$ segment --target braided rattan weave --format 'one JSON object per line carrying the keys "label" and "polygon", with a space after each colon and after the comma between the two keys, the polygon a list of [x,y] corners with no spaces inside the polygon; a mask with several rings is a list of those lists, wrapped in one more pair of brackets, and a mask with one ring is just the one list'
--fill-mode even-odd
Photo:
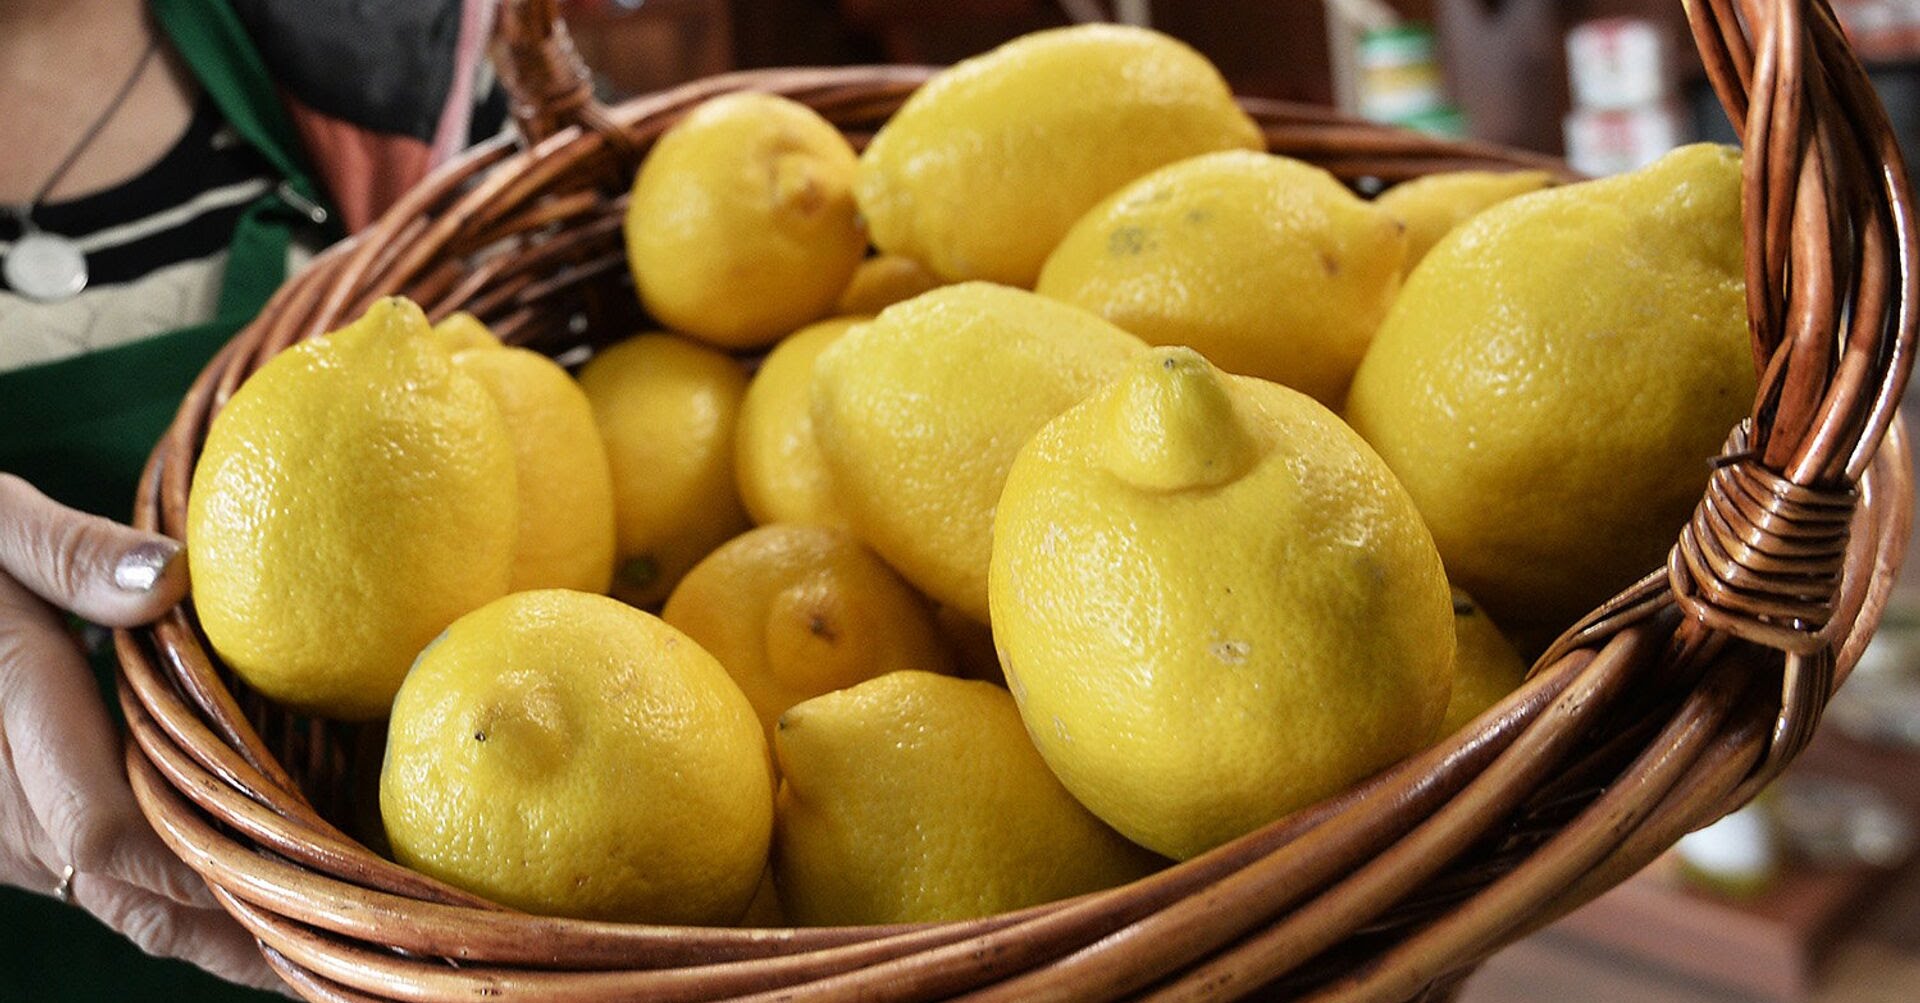
{"label": "braided rattan weave", "polygon": [[[925,927],[786,930],[676,929],[528,917],[473,898],[389,862],[348,833],[371,833],[363,787],[377,738],[360,729],[295,718],[244,689],[211,655],[187,604],[150,629],[119,632],[120,691],[133,736],[126,757],[140,803],[163,837],[256,937],[271,964],[305,997],[325,1001],[930,1000],[1302,999],[1395,1001],[1444,998],[1482,958],[1619,883],[1688,831],[1747,800],[1799,751],[1877,624],[1907,538],[1913,485],[1895,413],[1915,345],[1915,236],[1906,174],[1883,113],[1824,1],[1693,0],[1688,16],[1714,86],[1744,138],[1749,313],[1762,389],[1667,564],[1566,632],[1523,688],[1465,730],[1350,793],[1130,886],[1000,917]],[[374,297],[403,292],[439,316],[464,307],[509,338],[556,354],[630,333],[642,322],[619,249],[625,188],[650,142],[704,97],[750,87],[807,103],[860,143],[930,72],[898,67],[751,72],[719,77],[608,109],[594,104],[549,2],[510,0],[503,9],[500,58],[529,145],[493,141],[434,175],[375,225],[306,269],[207,368],[154,453],[137,501],[140,524],[182,536],[188,482],[206,424],[239,383],[273,353],[358,315]],[[1399,179],[1448,168],[1559,165],[1489,146],[1423,138],[1280,103],[1248,100],[1272,150],[1318,163],[1347,179]]]}

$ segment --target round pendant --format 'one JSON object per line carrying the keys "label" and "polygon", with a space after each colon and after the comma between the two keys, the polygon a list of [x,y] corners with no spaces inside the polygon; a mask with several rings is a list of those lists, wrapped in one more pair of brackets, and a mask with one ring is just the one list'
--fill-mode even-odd
{"label": "round pendant", "polygon": [[32,230],[20,237],[6,253],[0,265],[10,289],[27,298],[41,302],[53,302],[68,299],[80,293],[88,283],[88,271],[84,254],[73,241],[55,234]]}

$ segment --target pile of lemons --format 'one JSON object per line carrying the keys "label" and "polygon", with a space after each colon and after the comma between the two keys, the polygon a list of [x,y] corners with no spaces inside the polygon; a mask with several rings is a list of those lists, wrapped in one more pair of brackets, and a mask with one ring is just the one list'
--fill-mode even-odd
{"label": "pile of lemons", "polygon": [[388,723],[378,807],[394,856],[418,870],[530,912],[672,924],[863,924],[981,916],[1125,883],[1334,795],[1465,725],[1521,682],[1523,650],[1658,563],[1704,487],[1708,461],[1755,394],[1744,320],[1737,154],[1692,146],[1633,176],[1555,187],[1544,173],[1438,175],[1365,199],[1322,169],[1271,153],[1212,65],[1177,40],[1105,25],[1033,34],[935,76],[858,152],[816,112],[778,96],[742,93],[703,103],[659,139],[634,183],[625,233],[637,296],[662,329],[615,341],[572,373],[457,314],[438,324],[401,298],[267,362],[216,416],[192,482],[187,535],[197,617],[222,660],[262,694],[313,716]]}

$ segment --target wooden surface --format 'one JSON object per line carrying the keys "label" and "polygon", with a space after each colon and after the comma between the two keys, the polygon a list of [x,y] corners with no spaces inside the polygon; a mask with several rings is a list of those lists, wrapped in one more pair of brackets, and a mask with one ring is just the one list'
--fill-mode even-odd
{"label": "wooden surface", "polygon": [[1778,1003],[1796,1003],[1809,998],[1831,949],[1854,931],[1861,909],[1882,891],[1886,871],[1862,865],[1836,869],[1787,866],[1764,892],[1748,900],[1734,901],[1692,889],[1669,857],[1562,922],[1558,928],[1569,937],[1697,979]]}
{"label": "wooden surface", "polygon": [[[1661,887],[1662,875],[1644,875],[1552,928],[1497,955],[1468,984],[1459,1003],[1777,1003],[1784,998],[1819,1003],[1912,1003],[1920,998],[1920,867],[1911,862],[1894,874],[1869,877],[1881,886],[1862,888],[1858,881],[1801,877],[1792,903],[1773,895],[1747,911],[1706,901],[1686,902]],[[1869,783],[1916,812],[1920,812],[1920,755],[1865,746],[1828,731],[1809,750],[1795,771]],[[1805,991],[1784,995],[1764,989],[1789,977],[1796,959],[1769,955],[1769,950],[1804,951],[1817,962]],[[1681,938],[1696,957],[1687,964],[1672,964],[1675,944],[1652,944],[1646,952],[1622,948],[1636,936]],[[1651,918],[1643,930],[1602,929],[1637,915]],[[1744,966],[1742,975],[1712,979],[1699,971]],[[1835,923],[1828,908],[1842,896],[1855,901]],[[1672,910],[1664,917],[1655,916],[1663,897]],[[1831,932],[1831,944],[1817,942]]]}
{"label": "wooden surface", "polygon": [[[1518,943],[1492,958],[1467,985],[1458,1003],[1759,1003],[1764,998],[1691,977],[1641,957],[1596,946],[1563,924]],[[1920,998],[1920,864],[1910,863],[1829,947],[1807,998],[1813,1003],[1913,1003]],[[1820,770],[1872,784],[1920,814],[1920,753],[1905,754],[1848,740],[1829,727],[1817,738],[1796,770]],[[1920,608],[1920,558],[1903,565],[1892,608]],[[1910,388],[1903,405],[1902,424],[1911,433],[1920,433],[1920,392]],[[1920,453],[1912,459],[1915,476],[1920,476]]]}

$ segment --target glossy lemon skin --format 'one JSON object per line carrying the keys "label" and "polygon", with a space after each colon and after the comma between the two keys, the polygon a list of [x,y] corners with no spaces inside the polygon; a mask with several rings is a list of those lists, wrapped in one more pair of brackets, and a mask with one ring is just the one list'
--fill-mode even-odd
{"label": "glossy lemon skin", "polygon": [[743,504],[756,524],[786,523],[847,527],[850,523],[834,493],[833,482],[815,434],[810,407],[814,363],[820,354],[846,331],[869,318],[843,317],[811,324],[779,342],[761,364],[748,387],[740,407],[734,453],[736,479]]}
{"label": "glossy lemon skin", "polygon": [[1330,412],[1304,395],[1270,382],[1222,374],[1190,349],[1162,348],[1142,355],[1117,379],[1040,430],[1014,461],[995,519],[990,593],[995,638],[1010,689],[1040,753],[1076,798],[1129,839],[1165,855],[1186,859],[1345,789],[1436,739],[1452,683],[1453,616],[1438,552],[1410,500],[1380,459]]}
{"label": "glossy lemon skin", "polygon": [[706,557],[679,583],[661,616],[716,657],[747,696],[769,734],[782,713],[802,701],[894,671],[950,672],[952,660],[936,628],[930,604],[871,552],[843,532],[818,526],[768,525],[743,533]]}
{"label": "glossy lemon skin", "polygon": [[1660,564],[1705,488],[1709,466],[1734,424],[1752,408],[1757,383],[1746,325],[1738,154],[1725,147],[1698,145],[1680,149],[1640,172],[1523,195],[1490,208],[1448,235],[1411,274],[1357,373],[1346,416],[1403,480],[1432,530],[1453,579],[1511,632],[1557,631]]}
{"label": "glossy lemon skin", "polygon": [[624,227],[630,265],[644,306],[661,323],[719,347],[737,349],[759,347],[828,313],[868,247],[852,196],[856,159],[844,136],[812,110],[782,96],[745,92],[709,99],[668,130],[650,150],[635,179]]}
{"label": "glossy lemon skin", "polygon": [[1555,179],[1546,171],[1526,170],[1509,172],[1467,171],[1433,174],[1401,183],[1377,196],[1374,204],[1406,225],[1408,242],[1404,271],[1410,271],[1448,233],[1478,213],[1512,197],[1551,187]]}
{"label": "glossy lemon skin", "polygon": [[416,304],[385,298],[346,328],[292,347],[271,359],[247,380],[212,421],[189,488],[187,546],[196,614],[216,653],[255,690],[302,712],[349,721],[383,717],[418,650],[456,618],[508,591],[518,524],[515,460],[509,428],[487,390],[453,363]]}
{"label": "glossy lemon skin", "polygon": [[529,350],[497,345],[455,351],[454,364],[486,388],[505,417],[515,456],[519,513],[510,592],[553,587],[605,593],[611,581],[615,557],[614,504],[610,468],[589,400],[570,375],[550,359]]}
{"label": "glossy lemon skin", "polygon": [[925,266],[912,259],[897,255],[881,254],[865,259],[856,269],[836,304],[835,313],[844,316],[873,316],[890,305],[910,299],[943,284]]}
{"label": "glossy lemon skin", "polygon": [[1453,595],[1456,643],[1454,666],[1454,684],[1441,730],[1444,735],[1456,732],[1519,687],[1525,679],[1528,666],[1514,646],[1476,603],[1465,593],[1455,590]]}
{"label": "glossy lemon skin", "polygon": [[1149,30],[1113,25],[1089,25],[1035,32],[941,72],[912,96],[878,133],[861,157],[855,193],[877,248],[918,260],[946,282],[983,279],[1030,289],[1047,255],[1080,215],[1124,184],[1164,164],[1217,150],[1262,148],[1260,130],[1234,102],[1224,79],[1204,57],[1175,39]]}
{"label": "glossy lemon skin", "polygon": [[448,316],[432,328],[433,334],[449,352],[456,353],[468,349],[501,347],[502,343],[483,322],[470,313],[459,311]]}
{"label": "glossy lemon skin", "polygon": [[395,702],[380,782],[382,820],[396,859],[407,866],[509,906],[541,914],[664,924],[731,924],[744,914],[765,870],[772,823],[772,782],[764,740],[748,701],[710,654],[653,616],[608,598],[563,589],[514,593],[461,618],[422,655]]}
{"label": "glossy lemon skin", "polygon": [[617,556],[612,595],[636,606],[658,608],[681,577],[701,558],[750,526],[735,485],[733,454],[737,417],[748,378],[733,358],[673,334],[647,334],[615,344],[592,358],[578,375],[607,451],[614,492]]}
{"label": "glossy lemon skin", "polygon": [[1082,218],[1048,258],[1035,291],[1092,311],[1152,344],[1191,346],[1224,370],[1283,383],[1337,409],[1362,355],[1399,288],[1406,241],[1400,221],[1356,196],[1324,169],[1267,153],[1230,151],[1193,158],[1163,168],[1121,189]]}
{"label": "glossy lemon skin", "polygon": [[801,925],[846,925],[956,920],[1004,912],[1121,884],[1149,873],[1165,862],[1121,838],[1068,795],[1035,751],[1007,691],[987,683],[911,671],[897,672],[798,705],[783,717],[774,741],[782,772],[774,876],[786,915]]}
{"label": "glossy lemon skin", "polygon": [[815,362],[811,405],[815,431],[841,506],[857,535],[926,595],[983,622],[987,619],[986,578],[993,513],[1009,463],[1027,437],[1118,371],[1143,343],[1090,313],[1020,290],[979,282],[943,287],[885,310],[877,319],[843,334]]}

